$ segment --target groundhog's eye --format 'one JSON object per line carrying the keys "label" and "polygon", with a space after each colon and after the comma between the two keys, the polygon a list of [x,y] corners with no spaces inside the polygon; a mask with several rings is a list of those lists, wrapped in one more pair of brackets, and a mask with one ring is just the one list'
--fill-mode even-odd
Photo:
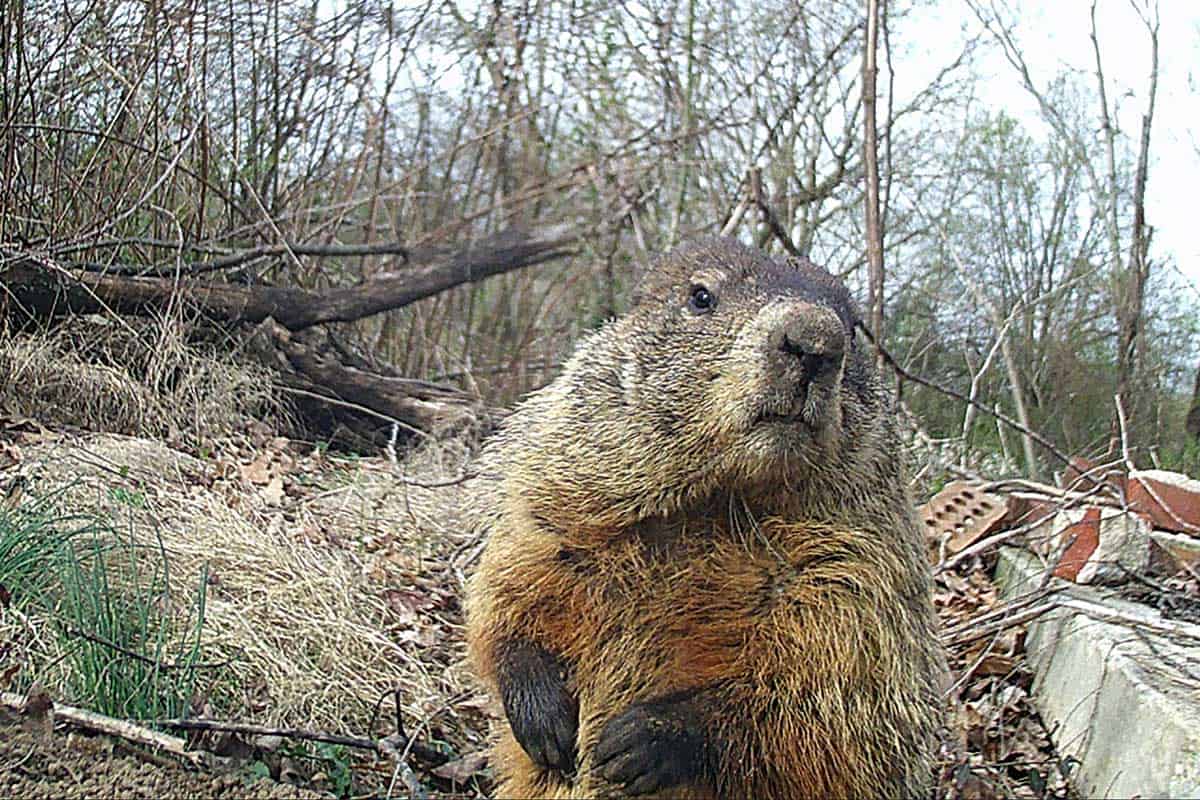
{"label": "groundhog's eye", "polygon": [[716,304],[716,296],[705,287],[701,285],[693,285],[688,305],[691,311],[697,314],[706,313],[712,310]]}

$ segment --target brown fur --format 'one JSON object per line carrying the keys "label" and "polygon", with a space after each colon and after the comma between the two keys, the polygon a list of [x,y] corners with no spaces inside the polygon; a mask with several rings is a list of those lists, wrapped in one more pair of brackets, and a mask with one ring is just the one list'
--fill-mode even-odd
{"label": "brown fur", "polygon": [[[513,640],[535,642],[562,661],[568,690],[578,702],[577,769],[573,774],[538,767],[505,727],[495,755],[500,797],[581,798],[625,793],[591,766],[606,724],[635,704],[682,696],[701,711],[697,727],[715,753],[713,770],[660,792],[661,796],[706,798],[927,797],[943,661],[934,628],[929,576],[884,392],[873,372],[869,349],[853,345],[854,312],[844,287],[807,261],[782,264],[731,241],[710,239],[667,256],[651,267],[630,312],[583,341],[559,378],[521,405],[483,455],[484,469],[499,475],[483,512],[490,539],[468,592],[468,633],[473,664],[495,692],[503,679],[497,650]],[[780,353],[781,329],[807,349],[834,354],[837,370],[798,393],[795,361]],[[700,284],[713,289],[718,303],[708,314],[688,309],[690,293]],[[785,416],[780,423],[763,422],[763,412]]]}

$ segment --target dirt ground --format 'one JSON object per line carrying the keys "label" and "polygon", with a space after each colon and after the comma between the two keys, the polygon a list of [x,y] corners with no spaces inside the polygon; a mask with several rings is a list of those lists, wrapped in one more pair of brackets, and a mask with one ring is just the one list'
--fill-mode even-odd
{"label": "dirt ground", "polygon": [[[488,704],[463,662],[461,576],[475,546],[459,517],[461,453],[445,446],[399,465],[382,458],[333,458],[316,448],[251,431],[206,453],[186,454],[154,440],[103,434],[70,434],[27,425],[6,431],[0,419],[0,489],[21,479],[24,506],[34,507],[48,497],[68,515],[78,511],[117,521],[112,535],[137,546],[150,573],[165,559],[173,579],[161,606],[186,623],[193,609],[199,576],[206,576],[207,592],[202,661],[217,666],[199,671],[190,716],[375,740],[398,734],[397,719],[415,746],[407,761],[428,791],[462,790],[475,797],[487,783],[484,751],[488,734]],[[44,780],[43,796],[292,796],[287,785],[248,786],[246,768],[266,769],[247,741],[236,741],[231,756],[244,772],[203,777],[159,757],[161,765],[82,733],[56,733],[54,745],[16,737],[11,715],[1,723],[0,797],[27,796]],[[75,695],[67,668],[78,639],[62,641],[60,614],[5,599],[0,595],[0,691],[22,693],[35,679],[55,702],[91,708],[89,697]],[[330,796],[380,794],[404,785],[390,761],[365,751],[287,740],[280,749],[298,756],[293,780]],[[104,654],[116,670],[135,656],[114,648]],[[410,474],[437,486],[409,485]],[[278,775],[278,753],[270,767]]]}
{"label": "dirt ground", "polygon": [[47,735],[42,721],[31,723],[0,709],[0,797],[23,798],[146,798],[189,797],[223,799],[287,800],[328,796],[266,778],[255,778],[244,770],[205,772],[193,771],[167,759],[152,761],[124,750],[107,737],[86,735],[76,731],[57,731]]}

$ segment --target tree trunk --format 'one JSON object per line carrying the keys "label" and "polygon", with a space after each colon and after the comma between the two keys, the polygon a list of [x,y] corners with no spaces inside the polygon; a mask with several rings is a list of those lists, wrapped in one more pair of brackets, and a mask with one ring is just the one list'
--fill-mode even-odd
{"label": "tree trunk", "polygon": [[[1149,240],[1145,216],[1145,197],[1150,139],[1158,82],[1158,20],[1142,16],[1142,20],[1148,31],[1151,45],[1151,64],[1147,109],[1143,116],[1133,197],[1133,226],[1126,271],[1118,279],[1119,292],[1117,312],[1118,322],[1117,395],[1131,425],[1140,417],[1139,393],[1135,388],[1143,347],[1141,340],[1146,286],[1149,276],[1148,252]],[[1104,83],[1095,31],[1095,2],[1092,8],[1092,37],[1095,50],[1103,111],[1102,122],[1105,130],[1112,192],[1113,215],[1115,225],[1116,181],[1113,160],[1113,133],[1104,94]]]}
{"label": "tree trunk", "polygon": [[[883,237],[880,215],[878,157],[878,140],[876,122],[876,58],[880,8],[880,0],[867,0],[866,44],[863,63],[864,151],[864,161],[866,173],[866,202],[865,215],[869,277],[869,314],[871,331],[875,342],[883,345],[883,288],[884,284]],[[882,354],[879,358],[882,365]]]}
{"label": "tree trunk", "polygon": [[1200,367],[1198,365],[1190,408],[1186,418],[1185,425],[1186,431],[1200,442]]}

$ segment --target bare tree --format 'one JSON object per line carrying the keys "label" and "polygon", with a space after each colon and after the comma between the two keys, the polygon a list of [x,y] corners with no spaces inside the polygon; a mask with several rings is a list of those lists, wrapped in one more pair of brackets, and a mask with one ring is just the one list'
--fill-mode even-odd
{"label": "bare tree", "polygon": [[1190,406],[1186,419],[1185,427],[1186,431],[1200,443],[1200,365],[1197,368]]}
{"label": "bare tree", "polygon": [[864,157],[866,189],[865,196],[865,215],[869,285],[868,314],[874,342],[883,343],[884,294],[883,234],[880,216],[878,149],[878,139],[876,127],[876,59],[880,12],[880,0],[867,0],[866,38],[863,62]]}
{"label": "bare tree", "polygon": [[[1147,108],[1143,115],[1135,179],[1130,208],[1124,208],[1120,200],[1128,188],[1118,167],[1118,132],[1113,120],[1114,108],[1110,102],[1096,23],[1097,0],[1090,6],[1090,26],[1101,137],[1102,166],[1095,163],[1090,131],[1074,124],[1061,105],[1054,102],[1048,89],[1037,86],[1011,25],[1003,20],[999,9],[970,0],[972,9],[1000,45],[1005,57],[1017,71],[1024,87],[1036,101],[1045,120],[1085,167],[1093,199],[1104,211],[1103,224],[1107,239],[1109,271],[1114,296],[1111,304],[1117,325],[1116,390],[1135,425],[1138,420],[1138,393],[1135,389],[1144,320],[1145,291],[1149,276],[1148,248],[1149,236],[1145,218],[1144,201],[1151,130],[1158,79],[1158,9],[1153,0],[1131,2],[1150,38],[1151,54]],[[1123,246],[1122,219],[1132,218],[1129,251]]]}
{"label": "bare tree", "polygon": [[[1158,42],[1159,22],[1157,2],[1147,2],[1142,6],[1133,1],[1133,6],[1146,29],[1151,47],[1151,62],[1147,105],[1142,117],[1134,188],[1132,200],[1133,212],[1132,232],[1126,269],[1118,279],[1121,290],[1118,295],[1117,315],[1118,319],[1117,394],[1128,413],[1135,414],[1146,406],[1139,401],[1134,385],[1141,369],[1144,307],[1150,266],[1148,258],[1149,234],[1145,212],[1145,199],[1151,131],[1157,91],[1159,64]],[[1095,23],[1096,2],[1093,0],[1091,12],[1092,22],[1091,35],[1095,54],[1097,79],[1101,92],[1102,118],[1109,161],[1110,177],[1116,173],[1112,164],[1113,134],[1104,91],[1105,84]]]}

